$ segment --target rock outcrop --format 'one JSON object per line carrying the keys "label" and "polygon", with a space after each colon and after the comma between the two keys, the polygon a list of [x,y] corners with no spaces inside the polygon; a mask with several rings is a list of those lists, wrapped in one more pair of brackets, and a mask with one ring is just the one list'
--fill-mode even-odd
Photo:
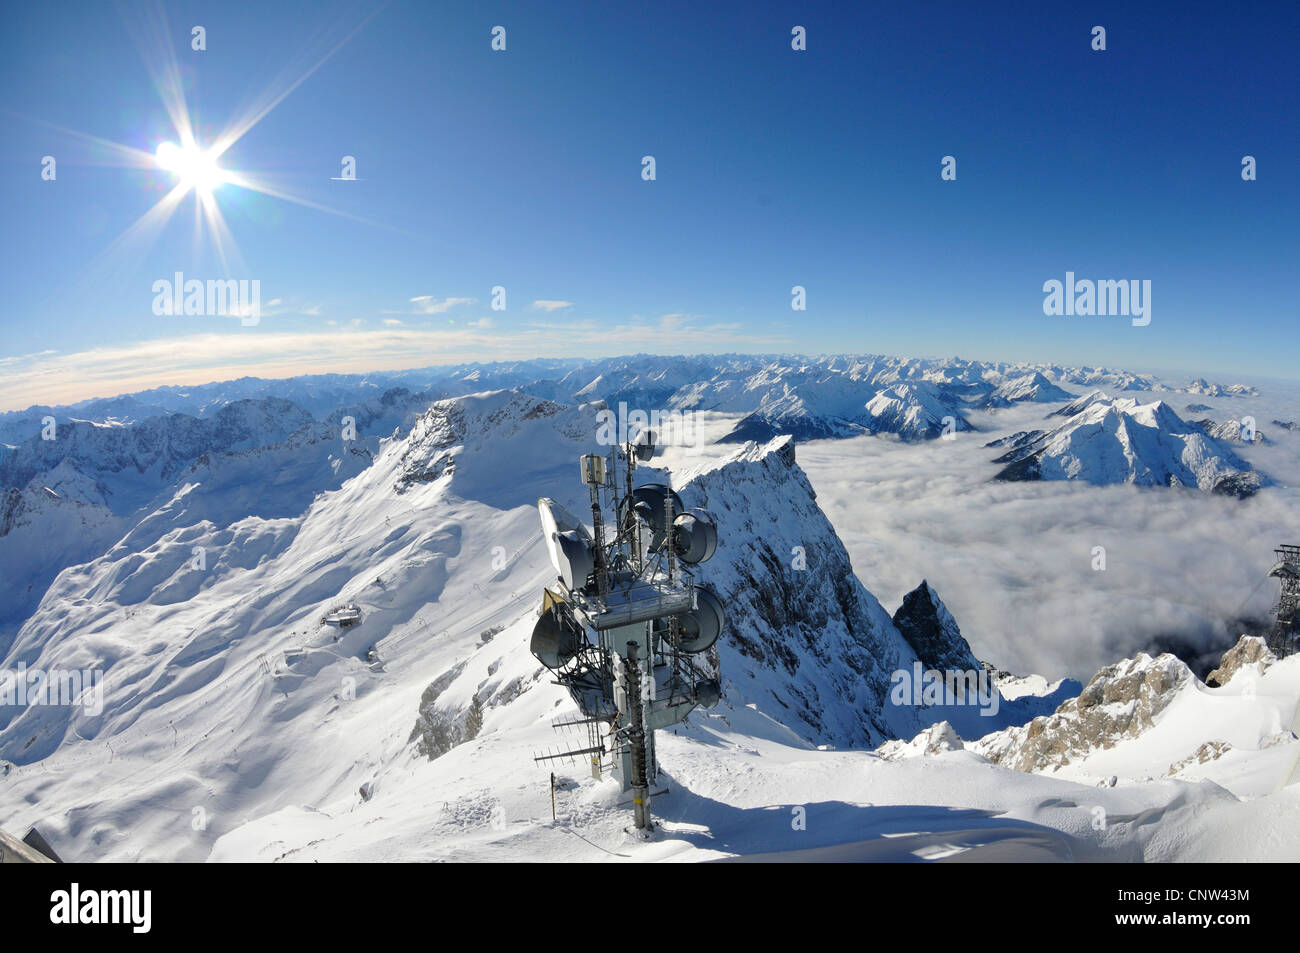
{"label": "rock outcrop", "polygon": [[954,618],[927,581],[923,580],[919,586],[906,596],[891,620],[926,668],[943,671],[978,671],[983,667],[975,657]]}
{"label": "rock outcrop", "polygon": [[1237,643],[1223,655],[1219,666],[1207,675],[1206,684],[1211,687],[1224,686],[1242,667],[1250,665],[1259,665],[1256,674],[1260,674],[1278,660],[1262,637],[1243,635]]}
{"label": "rock outcrop", "polygon": [[1028,725],[1010,728],[981,739],[971,747],[994,763],[1024,771],[1039,771],[1068,764],[1099,749],[1106,749],[1146,731],[1182,688],[1196,679],[1185,663],[1169,653],[1154,657],[1141,654],[1098,670],[1078,697],[1062,704],[1053,715],[1033,719]]}

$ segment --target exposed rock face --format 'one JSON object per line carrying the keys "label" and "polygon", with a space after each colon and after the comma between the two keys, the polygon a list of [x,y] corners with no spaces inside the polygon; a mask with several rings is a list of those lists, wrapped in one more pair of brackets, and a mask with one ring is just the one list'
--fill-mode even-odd
{"label": "exposed rock face", "polygon": [[1245,666],[1259,663],[1259,675],[1278,660],[1262,637],[1243,635],[1237,644],[1223,655],[1219,667],[1208,674],[1206,678],[1206,684],[1211,687],[1219,687],[1227,684],[1236,672]]}
{"label": "exposed rock face", "polygon": [[781,434],[787,434],[801,441],[858,435],[867,432],[863,426],[850,420],[838,417],[828,419],[809,416],[796,416],[772,417],[759,412],[744,417],[732,431],[718,441],[722,443],[765,442]]}
{"label": "exposed rock face", "polygon": [[313,423],[312,416],[290,401],[270,397],[259,400],[244,400],[231,403],[210,417],[197,418],[182,414],[154,417],[129,427],[100,425],[79,421],[60,425],[53,440],[31,437],[0,462],[0,487],[22,487],[39,474],[50,471],[65,461],[84,471],[102,475],[122,473],[151,474],[150,490],[154,491],[177,476],[183,468],[205,453],[237,451],[266,446],[285,440],[289,435]]}
{"label": "exposed rock face", "polygon": [[855,577],[847,552],[819,505],[807,477],[795,461],[795,444],[787,435],[762,445],[749,444],[729,456],[674,479],[685,504],[711,510],[722,530],[716,556],[701,568],[701,577],[713,588],[727,609],[726,630],[718,646],[727,699],[732,705],[751,704],[813,743],[873,747],[890,738],[910,737],[927,723],[925,712],[888,703],[891,674],[914,664],[915,655],[878,601]]}
{"label": "exposed rock face", "polygon": [[1219,479],[1212,487],[1212,492],[1216,495],[1231,496],[1237,499],[1246,499],[1255,494],[1264,484],[1258,473],[1235,473]]}
{"label": "exposed rock face", "polygon": [[1232,745],[1226,741],[1218,740],[1212,740],[1202,744],[1191,754],[1170,766],[1166,776],[1173,776],[1193,764],[1204,764],[1217,759],[1232,749]]}
{"label": "exposed rock face", "polygon": [[1243,428],[1242,422],[1238,420],[1229,420],[1217,424],[1211,417],[1192,421],[1195,425],[1200,427],[1210,436],[1217,440],[1231,443],[1262,444],[1270,443],[1263,433],[1257,429],[1252,432]]}
{"label": "exposed rock face", "polygon": [[981,670],[981,664],[975,657],[952,615],[927,582],[923,579],[919,586],[905,596],[901,606],[894,614],[892,621],[926,668],[943,671],[956,670]]}
{"label": "exposed rock face", "polygon": [[975,743],[974,749],[994,763],[1024,771],[1037,771],[1065,765],[1093,751],[1111,748],[1123,740],[1135,737],[1151,727],[1180,689],[1195,678],[1188,667],[1172,654],[1156,656],[1140,655],[1100,669],[1077,698],[1064,703],[1050,716],[1035,718],[1030,724],[997,732]]}

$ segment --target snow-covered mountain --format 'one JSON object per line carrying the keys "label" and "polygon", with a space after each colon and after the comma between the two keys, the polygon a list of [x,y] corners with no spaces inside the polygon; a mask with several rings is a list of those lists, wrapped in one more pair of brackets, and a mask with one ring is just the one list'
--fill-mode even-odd
{"label": "snow-covered mountain", "polygon": [[1270,442],[1261,430],[1247,431],[1239,420],[1228,420],[1218,424],[1212,419],[1206,418],[1192,421],[1194,425],[1199,427],[1215,440],[1231,443],[1251,443],[1266,444]]}
{"label": "snow-covered mountain", "polygon": [[1300,687],[1300,660],[1294,657],[1281,662],[1266,648],[1262,638],[1244,636],[1204,684],[1173,655],[1137,655],[1101,669],[1077,697],[1064,703],[1053,714],[987,735],[967,746],[993,762],[1023,770],[1114,783],[1116,778],[1137,781],[1174,777],[1191,781],[1212,780],[1241,795],[1271,794],[1293,780],[1293,769],[1300,754],[1300,744],[1292,719],[1295,693]]}
{"label": "snow-covered mountain", "polygon": [[1152,391],[1158,386],[1153,376],[1132,373],[1124,370],[1085,366],[1077,367],[1049,364],[1039,368],[1051,379],[1068,384],[1090,388],[1107,388],[1117,391]]}
{"label": "snow-covered mountain", "polygon": [[872,433],[894,433],[905,439],[933,439],[948,433],[956,433],[973,429],[955,400],[947,397],[937,386],[924,382],[894,385],[879,393],[866,404],[867,428]]}
{"label": "snow-covered mountain", "polygon": [[77,422],[56,426],[53,440],[31,437],[0,461],[0,565],[13,594],[0,602],[0,649],[7,644],[16,624],[28,616],[48,585],[61,570],[103,553],[126,532],[137,533],[181,513],[190,519],[234,520],[251,514],[266,518],[300,514],[318,493],[338,486],[370,461],[378,436],[409,425],[429,401],[402,389],[393,389],[334,413],[329,421],[317,422],[298,405],[277,397],[234,401],[201,418],[173,412],[128,426]]}
{"label": "snow-covered mountain", "polygon": [[[1208,810],[1227,831],[1243,828],[1265,781],[1293,749],[1281,733],[1251,732],[1247,720],[1269,723],[1300,690],[1291,665],[1242,651],[1221,666],[1222,689],[1208,689],[1167,657],[1129,660],[1099,674],[1085,690],[1068,680],[1011,676],[983,663],[936,590],[922,579],[891,615],[860,580],[782,427],[843,420],[834,436],[886,431],[920,439],[998,391],[1016,408],[981,415],[1025,426],[1048,390],[1026,366],[873,358],[699,358],[675,368],[645,356],[599,362],[477,366],[337,395],[310,409],[269,395],[115,426],[60,425],[57,450],[30,438],[0,461],[0,558],[10,616],[0,618],[0,666],[104,671],[103,707],[0,704],[0,813],[7,828],[36,823],[70,859],[403,859],[512,857],[678,859],[837,847],[871,837],[870,856],[905,859],[972,850],[1013,835],[1054,857],[1179,859],[1193,852],[1178,835]],[[608,395],[751,416],[760,408],[773,428],[760,440],[670,453],[637,471],[643,482],[671,475],[686,505],[710,509],[721,527],[717,554],[699,572],[728,608],[728,629],[717,649],[725,700],[659,737],[664,787],[653,803],[663,831],[653,843],[629,842],[616,792],[581,768],[559,768],[558,821],[551,822],[547,774],[531,757],[571,742],[551,726],[573,715],[572,701],[527,650],[542,586],[553,577],[538,530],[536,498],[548,495],[578,513],[590,512],[575,459],[600,449],[594,434]],[[1154,472],[1153,458],[1200,474],[1193,439],[1216,441],[1160,404],[1090,395],[1051,431],[1018,433],[997,441],[1020,459],[1046,451],[1059,431],[1079,459],[1096,455],[1104,474]],[[987,675],[995,693],[984,707],[945,691],[938,702],[916,702],[897,682],[925,669]],[[792,837],[770,819],[794,802],[817,814],[811,838]],[[343,631],[321,620],[343,602],[360,606],[361,623]],[[1288,856],[1300,839],[1253,845],[1268,857]],[[1148,782],[1137,766],[1162,761],[1173,769]],[[1227,704],[1243,706],[1240,719],[1211,730]],[[1222,857],[1239,848],[1223,835],[1210,841]],[[1107,810],[1112,824],[1097,831],[1090,809]],[[1281,799],[1259,808],[1298,814]],[[886,454],[909,449],[872,440]]]}
{"label": "snow-covered mountain", "polygon": [[1071,418],[1086,410],[1095,404],[1108,404],[1113,400],[1104,390],[1094,389],[1076,397],[1060,407],[1048,412],[1048,418],[1055,417]]}
{"label": "snow-covered mountain", "polygon": [[1025,375],[1008,378],[1000,384],[985,398],[979,402],[979,406],[994,408],[1005,407],[1021,402],[1052,403],[1070,400],[1074,395],[1053,384],[1039,370]]}
{"label": "snow-covered mountain", "polygon": [[1222,385],[1208,382],[1205,378],[1196,378],[1182,388],[1186,393],[1209,397],[1231,397],[1254,396],[1259,392],[1252,386],[1241,384]]}
{"label": "snow-covered mountain", "polygon": [[[349,797],[378,772],[405,771],[418,741],[382,713],[462,723],[475,699],[485,713],[479,741],[498,744],[510,724],[533,721],[563,699],[526,649],[535,604],[547,574],[532,504],[540,494],[580,507],[585,492],[576,479],[576,456],[594,446],[597,404],[571,407],[506,390],[435,402],[408,433],[341,454],[337,434],[303,431],[280,443],[196,461],[100,555],[62,569],[13,640],[4,665],[104,670],[108,685],[102,711],[42,706],[0,708],[0,757],[14,764],[5,796],[42,785],[41,814],[59,805],[72,855],[132,857],[143,839],[149,857],[204,857],[212,842],[167,835],[159,825],[199,804],[220,804],[218,831],[283,805]],[[728,605],[730,637],[719,649],[730,702],[760,714],[791,744],[866,747],[922,730],[935,713],[887,701],[891,673],[919,660],[877,600],[861,586],[796,460],[789,436],[748,445],[676,475],[685,502],[712,510],[726,530],[705,577]],[[361,606],[363,621],[338,639],[319,621],[331,606],[347,601]],[[77,781],[86,770],[102,778],[91,790]],[[354,684],[355,698],[340,701],[340,680]],[[50,770],[67,765],[66,783],[52,784]],[[39,779],[21,767],[41,763]]]}
{"label": "snow-covered mountain", "polygon": [[862,433],[895,432],[913,440],[917,433],[889,430],[887,420],[864,410],[871,398],[898,385],[929,385],[920,403],[945,402],[956,407],[1005,407],[1025,401],[1051,402],[1070,398],[1060,384],[1138,391],[1166,390],[1225,395],[1252,395],[1255,389],[1243,384],[1221,385],[1195,381],[1189,386],[1167,384],[1153,376],[1103,368],[864,355],[797,356],[785,355],[729,355],[663,356],[644,354],[596,359],[546,359],[442,366],[362,375],[311,375],[278,380],[247,378],[192,387],[163,387],[130,395],[0,414],[0,460],[13,447],[40,433],[46,416],[63,426],[79,421],[120,427],[175,413],[205,419],[232,403],[276,397],[293,403],[319,421],[352,413],[394,391],[405,391],[429,404],[432,400],[506,388],[570,405],[605,400],[612,408],[622,402],[633,408],[711,411],[744,416],[731,440],[737,442],[789,433],[799,439],[854,436]]}
{"label": "snow-covered mountain", "polygon": [[1248,496],[1265,483],[1265,479],[1229,448],[1197,426],[1184,421],[1163,401],[1140,403],[1134,398],[1114,399],[1095,391],[1054,412],[1053,416],[1066,416],[1065,422],[1051,430],[1025,433],[1012,439],[1011,449],[993,461],[1006,465],[995,477],[1000,480],[1077,480],[1097,485],[1129,483],[1141,486],[1187,486],[1221,494]]}
{"label": "snow-covered mountain", "polygon": [[56,429],[54,440],[36,436],[22,443],[0,463],[0,487],[24,487],[35,477],[64,463],[78,471],[116,478],[111,486],[102,482],[106,501],[119,512],[141,503],[139,493],[147,494],[173,479],[182,468],[205,453],[239,451],[276,443],[314,422],[312,416],[291,402],[278,398],[232,402],[207,419],[178,414],[150,418],[132,426],[109,426],[83,422],[67,424]]}
{"label": "snow-covered mountain", "polygon": [[[725,458],[681,474],[683,502],[710,510],[725,528],[716,557],[707,566],[709,581],[729,609],[728,635],[720,650],[727,694],[734,704],[751,705],[811,743],[858,747],[913,734],[933,718],[913,707],[889,703],[891,673],[908,668],[921,658],[877,600],[857,581],[842,543],[816,503],[811,486],[796,463],[793,440],[783,435],[766,444],[749,444]],[[969,658],[970,649],[954,625],[936,640],[944,657]]]}

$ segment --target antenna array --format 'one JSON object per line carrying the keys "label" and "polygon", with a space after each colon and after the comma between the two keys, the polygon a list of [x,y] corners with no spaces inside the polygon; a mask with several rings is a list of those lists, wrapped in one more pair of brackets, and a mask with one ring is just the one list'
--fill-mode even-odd
{"label": "antenna array", "polygon": [[[605,456],[591,453],[580,458],[580,476],[590,495],[592,531],[554,499],[544,498],[538,504],[544,537],[558,578],[544,590],[541,610],[529,647],[569,691],[583,717],[557,727],[586,726],[589,743],[574,750],[537,756],[537,762],[588,756],[598,778],[606,766],[632,796],[636,829],[652,829],[649,811],[650,789],[658,774],[653,732],[681,721],[696,707],[713,707],[722,697],[718,674],[700,657],[717,642],[724,625],[724,612],[718,596],[695,582],[692,567],[711,558],[717,547],[717,522],[703,509],[687,509],[668,483],[635,484],[636,466],[654,457],[654,433],[645,430]],[[607,524],[606,509],[615,517]]]}

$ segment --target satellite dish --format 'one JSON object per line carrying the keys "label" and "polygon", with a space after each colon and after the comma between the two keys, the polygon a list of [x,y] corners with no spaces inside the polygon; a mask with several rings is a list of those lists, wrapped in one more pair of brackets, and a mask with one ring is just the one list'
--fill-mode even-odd
{"label": "satellite dish", "polygon": [[569,589],[583,589],[595,565],[595,545],[582,522],[562,505],[550,498],[543,498],[538,501],[538,508],[548,555],[557,574]]}
{"label": "satellite dish", "polygon": [[551,669],[561,668],[574,658],[583,644],[582,632],[565,604],[556,602],[544,610],[534,627],[530,642],[530,651],[542,664]]}
{"label": "satellite dish", "polygon": [[566,586],[571,590],[581,590],[586,587],[589,577],[595,569],[594,548],[590,540],[585,538],[576,529],[555,533],[554,542],[560,551],[561,563],[559,573]]}
{"label": "satellite dish", "polygon": [[657,548],[666,537],[666,525],[665,502],[671,493],[674,514],[684,511],[685,508],[679,496],[668,486],[661,484],[646,484],[634,489],[631,495],[625,496],[619,505],[620,525],[626,526],[634,513],[649,524],[652,530],[651,548]]}
{"label": "satellite dish", "polygon": [[655,450],[655,435],[652,430],[646,429],[639,432],[633,444],[633,451],[638,461],[647,462],[652,458]]}
{"label": "satellite dish", "polygon": [[711,515],[701,509],[692,509],[674,517],[674,542],[679,558],[687,564],[696,564],[709,560],[716,550],[718,539],[717,526]]}
{"label": "satellite dish", "polygon": [[[680,651],[690,654],[702,652],[713,646],[720,636],[724,622],[725,616],[721,602],[710,589],[696,588],[696,608],[679,615]],[[666,636],[666,631],[661,631],[661,635]]]}
{"label": "satellite dish", "polygon": [[706,708],[711,708],[717,705],[721,698],[721,687],[719,681],[715,679],[705,679],[696,683],[694,687],[694,699],[699,706]]}

